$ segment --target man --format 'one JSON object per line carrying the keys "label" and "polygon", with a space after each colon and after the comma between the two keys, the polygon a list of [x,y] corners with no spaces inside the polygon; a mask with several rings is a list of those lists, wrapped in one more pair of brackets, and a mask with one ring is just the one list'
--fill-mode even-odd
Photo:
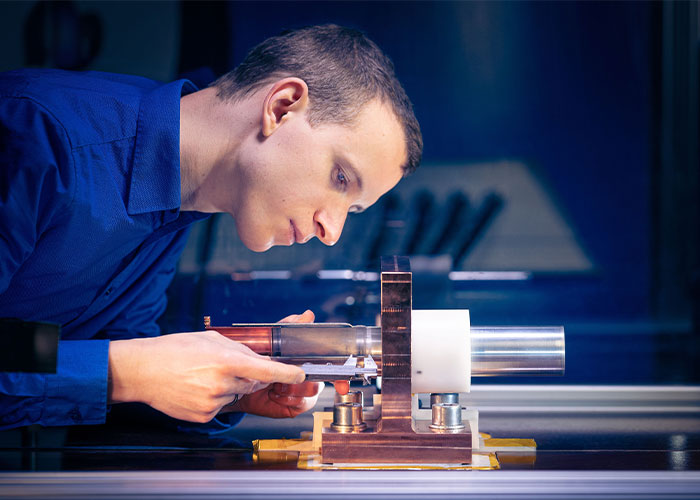
{"label": "man", "polygon": [[[207,423],[217,416],[233,424],[243,411],[274,417],[292,417],[314,405],[320,386],[304,382],[303,370],[267,359],[212,331],[160,335],[155,321],[165,307],[165,294],[190,225],[210,213],[229,212],[235,219],[239,237],[251,250],[264,251],[273,246],[305,242],[314,237],[332,246],[340,236],[347,213],[363,211],[418,165],[423,142],[410,102],[395,77],[392,64],[374,43],[355,30],[330,25],[300,29],[267,40],[252,50],[240,66],[200,92],[184,80],[165,85],[135,77],[89,73],[80,75],[51,71],[12,72],[0,78],[0,317],[50,321],[62,324],[57,375],[0,374],[0,425],[8,427],[38,423],[44,425],[94,424],[104,422],[108,403],[142,402],[176,419]],[[288,321],[314,321],[309,311]]]}

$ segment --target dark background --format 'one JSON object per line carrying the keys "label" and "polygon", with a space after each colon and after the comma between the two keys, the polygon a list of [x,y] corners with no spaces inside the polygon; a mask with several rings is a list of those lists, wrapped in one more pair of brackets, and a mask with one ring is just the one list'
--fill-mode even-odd
{"label": "dark background", "polygon": [[[414,308],[470,308],[474,324],[564,324],[567,330],[567,375],[554,383],[699,383],[700,285],[698,146],[698,7],[696,2],[475,2],[8,2],[0,4],[0,69],[34,66],[133,73],[167,81],[184,75],[202,86],[236,65],[253,45],[283,29],[330,22],[361,28],[389,54],[415,108],[425,138],[424,164],[405,189],[347,224],[346,241],[329,250],[313,244],[255,255],[240,247],[228,217],[214,217],[196,227],[170,292],[170,307],[160,322],[166,332],[200,329],[202,314],[212,315],[214,323],[270,321],[311,307],[319,319],[373,324],[377,309],[378,282],[359,279],[319,279],[320,270],[376,271],[381,252],[428,255],[414,271]],[[490,239],[507,213],[537,223],[541,214],[504,187],[471,193],[475,172],[491,187],[507,182],[497,165],[514,163],[540,188],[549,206],[566,225],[566,242],[580,257],[561,265],[560,250],[524,230],[508,240]],[[456,240],[435,251],[435,231],[410,243],[412,231],[423,213],[431,227],[449,224],[472,236],[461,255]],[[523,279],[450,279],[450,271],[523,271]],[[532,266],[482,256],[528,243]],[[419,186],[431,176],[435,178],[424,193],[430,208],[419,209]],[[462,210],[452,213],[447,192],[464,194]],[[488,194],[499,201],[488,211]],[[450,192],[451,183],[467,186]],[[260,274],[271,270],[287,272],[275,275]]]}

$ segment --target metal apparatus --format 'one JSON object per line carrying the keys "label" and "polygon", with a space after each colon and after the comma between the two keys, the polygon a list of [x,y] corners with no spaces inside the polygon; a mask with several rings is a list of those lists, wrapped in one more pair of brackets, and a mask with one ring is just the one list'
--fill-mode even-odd
{"label": "metal apparatus", "polygon": [[[373,378],[382,376],[381,403],[375,405],[370,418],[363,417],[362,404],[355,396],[337,398],[332,423],[322,430],[322,458],[324,462],[417,463],[469,463],[476,430],[476,412],[471,413],[469,425],[463,423],[463,410],[458,401],[459,393],[469,392],[471,376],[558,375],[564,372],[564,327],[470,327],[468,311],[413,311],[412,306],[412,278],[408,257],[382,257],[381,266],[381,326],[356,326],[338,323],[304,324],[239,324],[226,327],[211,327],[210,317],[205,317],[205,327],[246,345],[256,352],[280,361],[300,365],[309,379],[329,381],[361,379],[368,383]],[[431,393],[431,418],[419,419],[414,416],[418,393]]]}
{"label": "metal apparatus", "polygon": [[[378,326],[351,325],[346,323],[276,323],[234,324],[230,326],[211,326],[208,315],[204,321],[206,329],[212,329],[233,340],[243,343],[256,353],[269,356],[278,361],[303,366],[309,380],[324,381],[333,381],[341,379],[367,379],[382,375],[382,328]],[[471,360],[471,376],[516,376],[561,375],[564,369],[564,327],[539,327],[523,326],[511,327],[471,326],[469,335]]]}

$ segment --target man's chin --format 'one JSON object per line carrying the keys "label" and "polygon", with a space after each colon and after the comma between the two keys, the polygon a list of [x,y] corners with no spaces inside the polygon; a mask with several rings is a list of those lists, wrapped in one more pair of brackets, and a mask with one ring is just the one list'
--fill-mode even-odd
{"label": "man's chin", "polygon": [[264,240],[264,235],[261,235],[260,232],[256,231],[248,225],[236,221],[236,231],[239,239],[248,250],[259,253],[267,251],[275,244],[274,237],[270,237]]}
{"label": "man's chin", "polygon": [[273,247],[278,245],[273,238],[266,241],[261,241],[259,240],[255,241],[251,241],[241,238],[244,245],[250,250],[254,252],[261,253],[266,251]]}
{"label": "man's chin", "polygon": [[254,252],[260,253],[264,252],[268,250],[274,246],[274,242],[271,241],[264,244],[258,244],[260,243],[248,245],[244,243],[248,249]]}

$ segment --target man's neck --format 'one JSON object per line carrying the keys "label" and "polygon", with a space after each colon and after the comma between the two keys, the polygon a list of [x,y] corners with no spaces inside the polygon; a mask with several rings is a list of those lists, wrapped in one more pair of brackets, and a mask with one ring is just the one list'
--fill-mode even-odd
{"label": "man's neck", "polygon": [[221,164],[224,158],[229,157],[236,147],[236,136],[235,125],[230,123],[230,114],[227,109],[231,105],[221,101],[216,95],[215,89],[208,88],[181,98],[180,123],[180,166],[181,188],[181,211],[194,210],[204,212],[221,212],[221,207],[217,206],[216,194],[217,176],[217,166]]}

